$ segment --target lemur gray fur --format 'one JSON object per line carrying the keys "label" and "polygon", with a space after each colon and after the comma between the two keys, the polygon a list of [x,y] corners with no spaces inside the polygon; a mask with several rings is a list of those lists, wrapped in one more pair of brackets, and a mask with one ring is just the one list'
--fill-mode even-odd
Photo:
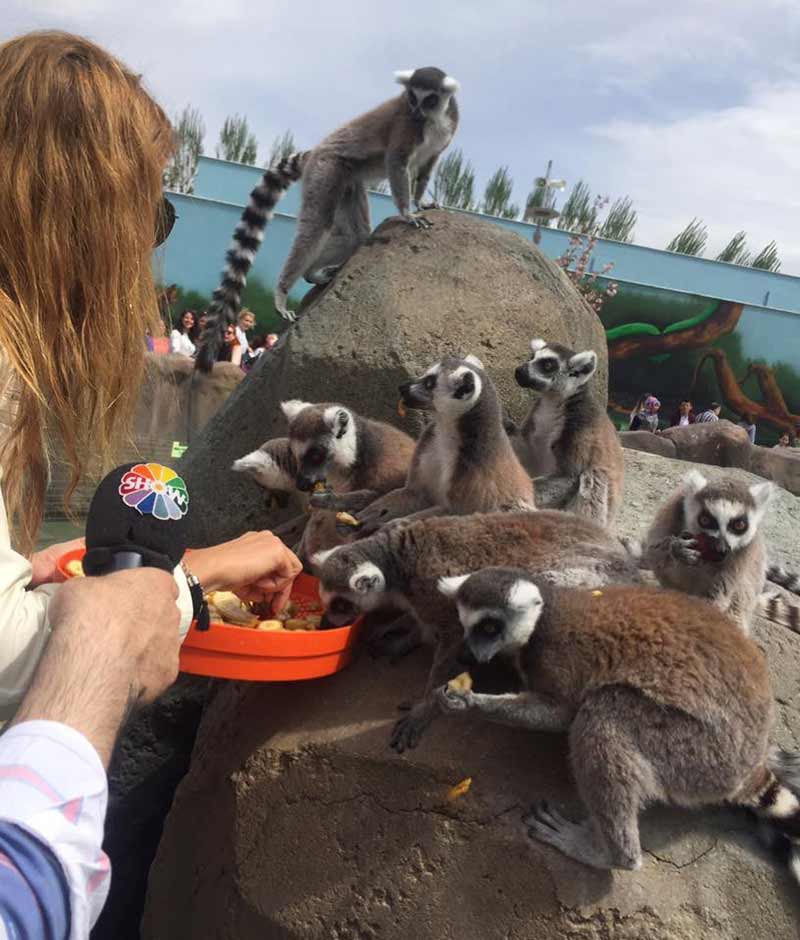
{"label": "lemur gray fur", "polygon": [[[313,404],[296,400],[282,402],[281,408],[288,421],[288,436],[271,440],[233,463],[232,469],[249,475],[270,492],[299,493],[307,507],[308,495],[317,483],[324,482],[336,492],[347,493],[354,505],[364,506],[379,496],[401,485],[406,478],[415,448],[415,441],[402,431],[388,424],[368,419],[339,404],[331,403]],[[315,510],[307,523],[297,550],[301,560],[307,561],[314,552],[341,543],[342,538],[337,534],[334,513]]]}
{"label": "lemur gray fur", "polygon": [[453,603],[438,592],[438,580],[443,576],[461,574],[479,567],[502,564],[519,566],[556,584],[600,587],[612,582],[639,582],[639,567],[616,538],[592,521],[559,511],[534,511],[434,517],[385,527],[373,536],[314,556],[312,563],[320,579],[320,593],[331,623],[349,623],[356,610],[367,611],[388,606],[412,612],[418,623],[421,639],[436,649],[424,696],[395,727],[391,743],[399,752],[414,746],[438,712],[434,690],[458,671],[454,653],[461,639]]}
{"label": "lemur gray fur", "polygon": [[[366,537],[383,524],[400,517],[507,510],[534,509],[534,486],[515,454],[503,426],[501,408],[496,390],[478,358],[468,355],[464,358],[448,357],[430,367],[418,380],[402,385],[400,390],[404,403],[410,408],[435,412],[435,421],[424,430],[417,445],[405,486],[372,503],[357,515],[361,537]],[[321,504],[326,498],[323,494],[319,501],[312,498],[312,504]]]}
{"label": "lemur gray fur", "polygon": [[437,694],[443,711],[473,713],[489,720],[539,731],[568,733],[570,761],[577,788],[590,816],[585,822],[575,823],[541,802],[524,819],[530,838],[548,843],[575,860],[597,868],[640,869],[642,862],[638,825],[639,812],[654,801],[692,807],[725,803],[749,808],[792,843],[788,857],[794,877],[800,882],[800,756],[770,750],[776,712],[765,658],[754,642],[730,627],[726,617],[705,601],[677,592],[641,586],[609,586],[600,591],[555,588],[521,570],[495,568],[441,581],[440,590],[455,601],[468,650],[481,663],[503,656],[518,664],[527,681],[522,692],[492,695],[440,688]]}
{"label": "lemur gray fur", "polygon": [[312,284],[326,284],[369,235],[371,228],[367,187],[387,178],[400,219],[415,226],[428,226],[427,220],[411,212],[411,185],[415,207],[418,211],[436,161],[455,135],[459,117],[455,96],[459,83],[439,68],[429,67],[395,73],[396,81],[405,87],[402,93],[337,129],[311,150],[292,154],[266,170],[250,198],[226,255],[226,265],[219,288],[215,290],[196,358],[197,367],[210,372],[222,345],[225,327],[235,319],[248,273],[277,203],[291,183],[302,178],[304,185],[295,238],[275,289],[275,310],[288,321],[296,319],[287,306],[288,291],[301,275]]}
{"label": "lemur gray fur", "polygon": [[641,559],[643,566],[652,569],[661,584],[708,599],[739,626],[744,633],[748,634],[755,612],[800,632],[800,608],[778,595],[762,595],[768,574],[767,555],[761,524],[775,487],[768,481],[749,485],[730,478],[710,482],[698,470],[691,470],[685,479],[660,508],[644,540]]}
{"label": "lemur gray fur", "polygon": [[564,509],[595,520],[603,526],[612,523],[621,501],[624,479],[624,464],[622,448],[616,431],[605,410],[595,399],[589,383],[596,370],[597,356],[592,350],[576,352],[560,344],[534,338],[531,342],[532,356],[515,370],[517,384],[541,393],[524,422],[512,438],[517,453],[526,469],[535,479],[537,503],[540,507]]}

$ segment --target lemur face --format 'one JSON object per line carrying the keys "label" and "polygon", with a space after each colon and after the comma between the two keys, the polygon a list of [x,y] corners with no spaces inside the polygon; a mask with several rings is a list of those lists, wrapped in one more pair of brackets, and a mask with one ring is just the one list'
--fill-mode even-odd
{"label": "lemur face", "polygon": [[729,555],[746,547],[755,537],[769,503],[774,493],[774,485],[768,482],[747,485],[731,479],[710,483],[699,471],[690,471],[684,482],[684,528],[699,541],[704,560],[718,563],[724,561]]}
{"label": "lemur face", "polygon": [[352,622],[358,613],[376,609],[386,604],[387,580],[381,568],[366,556],[362,546],[352,545],[339,547],[318,553],[311,559],[313,567],[320,580],[319,591],[328,621],[335,626],[341,626]]}
{"label": "lemur face", "polygon": [[459,618],[464,630],[465,640],[471,652],[479,662],[488,662],[498,654],[514,652],[528,643],[542,613],[544,604],[540,590],[524,572],[512,568],[487,568],[473,574],[439,579],[439,591],[455,599]]}
{"label": "lemur face", "polygon": [[515,379],[520,386],[544,393],[556,393],[563,399],[568,399],[589,380],[596,370],[597,362],[597,355],[591,350],[577,353],[560,344],[547,342],[541,339],[533,339],[531,343],[532,357],[515,370]]}
{"label": "lemur face", "polygon": [[288,436],[297,467],[295,482],[297,489],[306,492],[311,491],[317,482],[324,481],[335,466],[346,470],[356,459],[356,430],[354,417],[347,409],[337,405],[311,404],[295,400],[282,402],[281,407],[289,422]]}
{"label": "lemur face", "polygon": [[435,117],[447,110],[450,99],[459,89],[458,82],[438,68],[427,67],[411,71],[395,72],[395,80],[406,87],[406,96],[411,114],[417,119]]}
{"label": "lemur face", "polygon": [[416,381],[402,385],[399,389],[405,405],[418,410],[433,410],[439,415],[445,417],[457,417],[469,411],[479,400],[483,387],[483,366],[480,360],[473,356],[468,356],[463,359],[449,357],[432,366]]}

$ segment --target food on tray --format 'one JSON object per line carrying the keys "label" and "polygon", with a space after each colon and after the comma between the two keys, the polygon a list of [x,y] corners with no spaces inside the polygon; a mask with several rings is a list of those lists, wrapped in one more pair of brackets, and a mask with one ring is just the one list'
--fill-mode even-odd
{"label": "food on tray", "polygon": [[224,622],[241,626],[254,626],[258,625],[258,619],[244,602],[232,592],[214,591],[208,594],[207,599],[209,607],[209,616],[213,617],[214,612],[218,613]]}
{"label": "food on tray", "polygon": [[66,564],[65,568],[71,577],[83,577],[84,573],[82,561],[78,559],[73,559]]}
{"label": "food on tray", "polygon": [[274,619],[270,620],[264,620],[258,622],[256,629],[263,631],[277,631],[285,629],[282,621]]}
{"label": "food on tray", "polygon": [[458,693],[470,691],[473,683],[471,675],[467,672],[463,672],[447,683],[447,690]]}
{"label": "food on tray", "polygon": [[207,594],[210,620],[214,622],[252,628],[265,632],[290,631],[311,631],[319,629],[323,616],[323,608],[319,602],[311,600],[290,601],[280,612],[273,613],[268,602],[255,602],[248,604],[242,601],[232,592],[217,592]]}

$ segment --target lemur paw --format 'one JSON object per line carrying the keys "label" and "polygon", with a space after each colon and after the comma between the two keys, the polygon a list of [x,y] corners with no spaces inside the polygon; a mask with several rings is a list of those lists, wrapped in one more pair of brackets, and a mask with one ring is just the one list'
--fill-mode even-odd
{"label": "lemur paw", "polygon": [[296,322],[297,318],[295,313],[287,308],[280,308],[276,306],[276,310],[282,318],[291,323]]}
{"label": "lemur paw", "polygon": [[690,566],[695,566],[701,563],[702,557],[701,553],[698,549],[698,543],[693,537],[676,537],[672,540],[670,551],[673,558],[680,563]]}
{"label": "lemur paw", "polygon": [[422,229],[426,229],[432,227],[433,223],[428,219],[413,213],[405,212],[394,218],[415,228]]}
{"label": "lemur paw", "polygon": [[470,690],[458,691],[450,689],[447,684],[436,690],[436,695],[437,703],[444,712],[449,713],[454,713],[466,711],[472,706],[474,693]]}
{"label": "lemur paw", "polygon": [[313,509],[328,510],[334,510],[338,508],[338,496],[329,485],[326,484],[326,489],[322,491],[313,491],[309,497],[309,504]]}
{"label": "lemur paw", "polygon": [[390,746],[398,753],[402,753],[406,750],[415,748],[432,721],[434,716],[429,704],[416,704],[407,715],[396,722],[390,738]]}

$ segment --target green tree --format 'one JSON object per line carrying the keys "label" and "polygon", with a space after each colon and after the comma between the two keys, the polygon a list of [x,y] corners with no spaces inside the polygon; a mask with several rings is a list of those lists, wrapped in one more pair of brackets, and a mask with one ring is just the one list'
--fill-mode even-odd
{"label": "green tree", "polygon": [[266,166],[270,167],[273,166],[281,160],[289,156],[297,150],[293,134],[290,130],[286,130],[282,135],[275,137],[270,148],[269,157]]}
{"label": "green tree", "polygon": [[717,256],[715,260],[744,265],[749,265],[752,257],[746,245],[746,231],[739,231],[732,237],[728,243]]}
{"label": "green tree", "polygon": [[508,166],[500,166],[490,178],[485,187],[481,211],[489,215],[513,220],[519,216],[519,207],[510,201],[513,190],[513,179],[509,176]]}
{"label": "green tree", "polygon": [[174,191],[192,194],[199,155],[203,155],[203,141],[205,134],[205,127],[202,117],[197,109],[187,105],[181,114],[175,118],[174,129],[176,140],[175,151],[163,174],[163,182],[165,187]]}
{"label": "green tree", "polygon": [[255,164],[257,156],[257,141],[255,136],[249,129],[246,117],[237,115],[227,116],[220,132],[219,139],[216,149],[216,156],[226,160],[251,165]]}
{"label": "green tree", "polygon": [[612,205],[605,220],[600,227],[598,233],[600,237],[606,238],[626,243],[632,242],[633,234],[637,220],[637,213],[634,209],[631,197],[625,196],[616,199]]}
{"label": "green tree", "polygon": [[592,199],[590,188],[588,184],[582,180],[578,180],[573,187],[561,210],[558,225],[560,229],[581,234],[593,234],[597,229],[599,203],[598,199]]}
{"label": "green tree", "polygon": [[708,233],[705,224],[695,217],[687,226],[672,239],[665,250],[694,256],[702,256],[707,242]]}
{"label": "green tree", "polygon": [[781,266],[775,241],[772,241],[760,251],[750,263],[751,267],[770,271],[775,273],[779,271]]}
{"label": "green tree", "polygon": [[434,176],[433,191],[433,200],[441,205],[468,210],[474,208],[474,198],[475,176],[474,169],[470,163],[464,159],[463,153],[459,148],[449,152],[447,156],[437,164]]}
{"label": "green tree", "polygon": [[[543,185],[535,185],[526,198],[526,205],[523,220],[527,222],[535,222],[536,220],[533,214],[533,210],[541,208],[555,208],[556,195],[554,190]],[[541,220],[542,227],[548,227],[553,223],[553,219],[547,218]]]}

